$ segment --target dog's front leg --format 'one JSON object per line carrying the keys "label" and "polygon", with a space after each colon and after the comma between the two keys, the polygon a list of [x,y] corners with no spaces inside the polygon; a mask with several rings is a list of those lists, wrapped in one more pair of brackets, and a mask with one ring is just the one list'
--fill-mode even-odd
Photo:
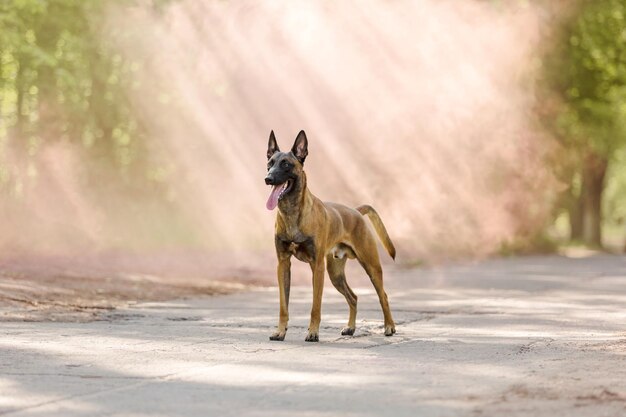
{"label": "dog's front leg", "polygon": [[277,273],[279,292],[280,301],[279,320],[276,332],[270,336],[270,340],[283,341],[286,334],[288,321],[289,317],[288,310],[290,288],[291,276],[290,270],[291,262],[289,256],[283,258],[279,258]]}
{"label": "dog's front leg", "polygon": [[324,257],[317,257],[320,259],[317,259],[311,263],[313,287],[313,302],[311,312],[311,317],[307,336],[306,336],[305,341],[312,342],[319,342],[319,329],[321,317],[321,306],[323,290],[325,269],[324,264]]}

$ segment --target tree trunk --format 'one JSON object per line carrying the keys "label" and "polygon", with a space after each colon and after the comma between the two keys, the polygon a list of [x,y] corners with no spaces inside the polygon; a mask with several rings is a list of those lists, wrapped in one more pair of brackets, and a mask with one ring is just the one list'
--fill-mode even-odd
{"label": "tree trunk", "polygon": [[[37,97],[38,111],[38,120],[37,125],[38,133],[45,141],[55,141],[59,139],[62,134],[62,127],[64,123],[59,106],[58,97],[58,91],[55,72],[57,68],[56,65],[48,64],[38,66],[37,77],[38,93]],[[56,53],[57,44],[61,33],[61,28],[56,20],[52,19],[43,19],[41,23],[36,29],[36,35],[38,46],[51,56]],[[51,3],[49,13],[59,13],[54,4]]]}
{"label": "tree trunk", "polygon": [[583,222],[584,200],[582,195],[577,196],[571,193],[570,198],[570,203],[568,209],[569,220],[570,228],[570,241],[583,241]]}
{"label": "tree trunk", "polygon": [[24,119],[23,115],[24,97],[24,62],[18,55],[18,66],[16,75],[15,80],[15,88],[17,97],[16,100],[16,119],[15,130],[17,134],[18,140],[22,140],[22,136],[24,132]]}
{"label": "tree trunk", "polygon": [[604,189],[604,181],[608,163],[607,159],[594,153],[589,153],[585,158],[584,162],[581,194],[583,202],[582,229],[583,239],[584,243],[591,246],[602,247],[602,233],[601,229],[602,223],[602,196]]}
{"label": "tree trunk", "polygon": [[40,137],[46,142],[57,141],[62,134],[62,127],[63,121],[57,98],[58,93],[56,87],[54,72],[51,67],[44,66],[39,69],[37,81],[39,90],[37,97],[38,112],[37,131]]}

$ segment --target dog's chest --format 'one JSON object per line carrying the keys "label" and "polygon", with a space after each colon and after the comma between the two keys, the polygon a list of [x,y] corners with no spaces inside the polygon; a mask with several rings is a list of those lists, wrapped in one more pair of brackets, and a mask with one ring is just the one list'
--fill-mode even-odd
{"label": "dog's chest", "polygon": [[308,236],[297,236],[294,238],[290,238],[286,236],[276,236],[276,242],[279,251],[285,254],[289,254],[295,256],[298,260],[309,263],[315,260],[316,256],[315,246],[313,238]]}

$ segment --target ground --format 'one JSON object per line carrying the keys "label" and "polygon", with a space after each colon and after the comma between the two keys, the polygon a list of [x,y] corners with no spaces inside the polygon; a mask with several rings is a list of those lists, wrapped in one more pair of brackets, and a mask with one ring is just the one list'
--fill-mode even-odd
{"label": "ground", "polygon": [[285,342],[269,342],[278,314],[277,288],[256,286],[226,295],[123,304],[93,312],[91,320],[26,322],[19,318],[19,301],[1,306],[0,367],[0,415],[15,416],[359,416],[626,416],[626,257],[604,255],[581,259],[558,257],[534,257],[496,260],[436,268],[407,269],[387,267],[386,285],[398,332],[394,337],[383,337],[382,316],[374,293],[366,278],[355,270],[348,277],[360,299],[355,337],[338,335],[347,318],[347,304],[328,282],[325,288],[320,343],[304,343],[311,299],[311,287],[304,285],[292,289],[290,326]]}

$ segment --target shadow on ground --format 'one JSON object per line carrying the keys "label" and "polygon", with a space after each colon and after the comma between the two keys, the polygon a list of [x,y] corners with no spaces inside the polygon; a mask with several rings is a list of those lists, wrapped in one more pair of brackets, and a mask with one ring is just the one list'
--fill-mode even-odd
{"label": "shadow on ground", "polygon": [[349,277],[359,296],[358,328],[355,337],[343,337],[338,334],[347,317],[347,305],[329,284],[325,290],[320,344],[304,343],[312,290],[306,286],[293,288],[290,327],[285,343],[268,341],[277,317],[276,288],[261,288],[237,294],[201,299],[146,303],[102,314],[101,321],[86,323],[3,323],[0,344],[0,415],[21,416],[183,416],[229,415],[278,416],[374,415],[423,416],[576,416],[623,415],[626,411],[626,257],[601,256],[580,261],[557,257],[513,259],[427,270],[389,270],[387,287],[399,334],[388,339],[382,335],[382,316],[374,292],[364,276]]}

